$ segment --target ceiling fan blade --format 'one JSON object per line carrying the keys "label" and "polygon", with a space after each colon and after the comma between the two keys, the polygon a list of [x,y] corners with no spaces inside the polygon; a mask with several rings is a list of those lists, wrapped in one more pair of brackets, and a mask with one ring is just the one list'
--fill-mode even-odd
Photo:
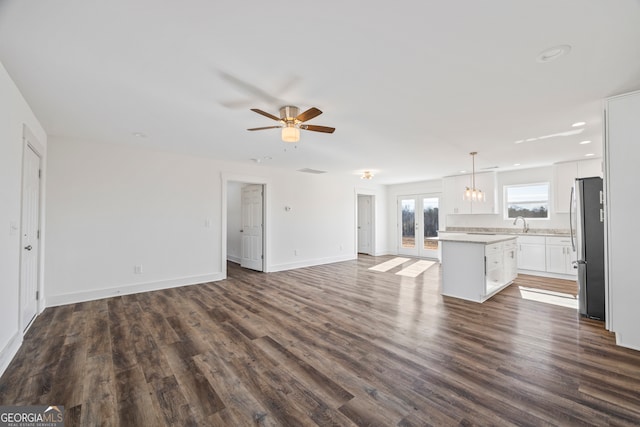
{"label": "ceiling fan blade", "polygon": [[303,122],[307,121],[323,113],[322,112],[322,111],[314,107],[313,107],[309,109],[300,114],[296,117],[296,120]]}
{"label": "ceiling fan blade", "polygon": [[221,70],[218,70],[220,76],[225,80],[233,84],[237,88],[242,91],[250,95],[261,99],[270,104],[277,105],[282,103],[282,101],[259,88],[235,76],[225,72]]}
{"label": "ceiling fan blade", "polygon": [[252,128],[246,130],[251,131],[261,130],[270,129],[281,128],[281,126],[270,126],[266,127],[264,127]]}
{"label": "ceiling fan blade", "polygon": [[281,119],[271,114],[256,108],[252,108],[251,111],[253,111],[264,116],[272,119],[276,121],[280,121]]}
{"label": "ceiling fan blade", "polygon": [[315,125],[300,125],[300,129],[319,132],[328,133],[333,133],[336,129],[332,127],[321,126]]}

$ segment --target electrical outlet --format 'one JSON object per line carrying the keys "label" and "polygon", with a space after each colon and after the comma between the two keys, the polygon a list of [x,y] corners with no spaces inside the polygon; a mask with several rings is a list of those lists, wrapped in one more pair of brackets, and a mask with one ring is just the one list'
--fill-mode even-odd
{"label": "electrical outlet", "polygon": [[143,270],[142,265],[135,265],[134,268],[134,274],[142,274],[143,272]]}

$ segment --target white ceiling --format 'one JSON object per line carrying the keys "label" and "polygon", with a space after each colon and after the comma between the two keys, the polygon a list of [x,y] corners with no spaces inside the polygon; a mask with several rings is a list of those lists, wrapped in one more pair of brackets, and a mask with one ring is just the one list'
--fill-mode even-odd
{"label": "white ceiling", "polygon": [[[270,156],[263,164],[290,169],[311,168],[342,175],[374,170],[377,182],[387,184],[437,178],[471,168],[470,151],[478,151],[477,167],[522,168],[584,158],[585,153],[602,154],[601,100],[608,96],[640,88],[640,2],[636,0],[449,0],[405,0],[382,2],[333,0],[307,1],[116,0],[102,1],[76,0],[38,1],[0,0],[0,58],[50,136],[123,144],[134,144],[243,162]],[[255,106],[276,115],[283,104],[320,108],[325,113],[308,123],[336,127],[334,135],[303,131],[300,143],[293,145],[281,142],[278,129],[247,133],[246,128],[273,125],[272,121],[248,110]],[[564,44],[572,46],[570,54],[547,64],[535,60],[546,48]],[[549,138],[517,144],[513,141],[567,132],[575,121],[587,121],[582,134]],[[135,132],[145,133],[146,138],[134,137]]]}

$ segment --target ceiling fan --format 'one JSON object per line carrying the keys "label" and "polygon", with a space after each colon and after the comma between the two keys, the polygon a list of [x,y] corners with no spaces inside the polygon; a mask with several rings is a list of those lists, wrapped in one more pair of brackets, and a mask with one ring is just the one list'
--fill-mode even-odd
{"label": "ceiling fan", "polygon": [[286,142],[298,142],[300,138],[300,129],[318,132],[329,133],[333,133],[336,128],[323,126],[305,124],[303,123],[314,118],[321,114],[323,111],[313,107],[299,114],[299,108],[294,106],[284,106],[280,108],[280,118],[256,108],[250,110],[281,123],[276,126],[270,126],[246,129],[251,131],[280,128],[282,129],[282,140]]}

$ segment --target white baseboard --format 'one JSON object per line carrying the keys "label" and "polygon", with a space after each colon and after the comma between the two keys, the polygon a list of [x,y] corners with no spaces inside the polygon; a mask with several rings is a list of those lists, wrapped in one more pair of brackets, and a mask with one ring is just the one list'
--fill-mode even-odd
{"label": "white baseboard", "polygon": [[570,280],[577,281],[577,276],[573,275],[560,274],[556,273],[551,273],[547,272],[530,270],[518,269],[518,273],[521,274],[531,275],[535,276],[552,278]]}
{"label": "white baseboard", "polygon": [[7,344],[0,353],[0,376],[4,374],[5,371],[20,348],[22,344],[23,338],[22,334],[16,332],[11,338]]}
{"label": "white baseboard", "polygon": [[241,258],[237,256],[227,255],[227,260],[234,263],[239,264],[241,264]]}
{"label": "white baseboard", "polygon": [[273,265],[269,266],[267,272],[274,272],[290,270],[298,268],[310,267],[313,266],[327,264],[346,261],[357,259],[357,254],[349,254],[340,256],[323,258],[317,259],[306,260],[298,262]]}
{"label": "white baseboard", "polygon": [[49,307],[89,301],[117,296],[139,293],[197,284],[221,280],[225,278],[222,272],[212,274],[177,278],[153,282],[131,284],[117,287],[102,289],[47,296],[47,302]]}

